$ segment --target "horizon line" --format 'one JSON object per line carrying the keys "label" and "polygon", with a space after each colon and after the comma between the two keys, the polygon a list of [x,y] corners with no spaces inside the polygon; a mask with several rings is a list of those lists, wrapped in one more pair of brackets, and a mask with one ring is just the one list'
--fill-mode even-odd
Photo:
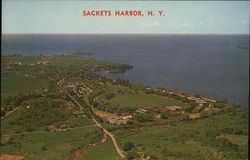
{"label": "horizon line", "polygon": [[90,35],[97,36],[117,36],[121,35],[128,36],[146,36],[150,35],[155,36],[177,35],[196,35],[249,35],[249,33],[162,33],[164,34],[158,33],[1,33],[1,35],[20,35],[80,35],[85,35],[92,36]]}

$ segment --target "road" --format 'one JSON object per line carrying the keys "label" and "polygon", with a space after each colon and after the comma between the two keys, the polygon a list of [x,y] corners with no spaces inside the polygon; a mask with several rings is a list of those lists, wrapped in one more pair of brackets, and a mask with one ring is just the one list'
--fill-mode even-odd
{"label": "road", "polygon": [[1,119],[3,119],[18,109],[20,108],[18,107],[15,108],[15,109],[7,113],[5,116],[1,117]]}
{"label": "road", "polygon": [[97,124],[95,125],[103,129],[105,133],[110,137],[113,143],[117,153],[120,157],[124,159],[125,157],[121,150],[120,149],[116,141],[116,140],[113,135],[104,128],[102,126],[102,125],[93,118],[92,120]]}

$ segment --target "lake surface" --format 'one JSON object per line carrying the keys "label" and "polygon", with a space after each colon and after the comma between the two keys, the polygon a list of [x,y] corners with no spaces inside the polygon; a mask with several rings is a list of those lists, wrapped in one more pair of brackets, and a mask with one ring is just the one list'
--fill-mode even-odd
{"label": "lake surface", "polygon": [[222,97],[227,99],[231,102],[235,102],[248,108],[249,104],[249,53],[237,47],[249,45],[249,39],[248,35],[169,35],[162,36],[150,35],[139,36],[111,35],[106,36],[76,35],[10,35],[2,37],[2,54],[26,54],[30,55],[47,54],[60,54],[72,51],[95,51],[97,54],[86,57],[93,57],[100,60],[105,60],[124,63],[134,65],[133,69],[123,74],[106,74],[111,78],[118,78],[127,79],[133,82],[142,83],[153,87],[162,86],[168,89],[180,89],[186,92],[193,93],[197,93],[204,96],[213,97]]}

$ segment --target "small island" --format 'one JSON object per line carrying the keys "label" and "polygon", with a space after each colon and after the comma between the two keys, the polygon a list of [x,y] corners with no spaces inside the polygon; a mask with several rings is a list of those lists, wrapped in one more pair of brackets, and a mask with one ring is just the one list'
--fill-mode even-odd
{"label": "small island", "polygon": [[73,55],[93,55],[97,53],[93,51],[77,51],[75,52],[69,52],[66,54]]}

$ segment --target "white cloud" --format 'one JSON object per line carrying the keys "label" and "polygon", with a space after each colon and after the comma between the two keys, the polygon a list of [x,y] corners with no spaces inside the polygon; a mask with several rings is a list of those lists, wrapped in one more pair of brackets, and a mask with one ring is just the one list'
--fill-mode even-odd
{"label": "white cloud", "polygon": [[154,22],[142,22],[141,25],[146,26],[160,26],[160,22],[156,21],[152,21]]}

